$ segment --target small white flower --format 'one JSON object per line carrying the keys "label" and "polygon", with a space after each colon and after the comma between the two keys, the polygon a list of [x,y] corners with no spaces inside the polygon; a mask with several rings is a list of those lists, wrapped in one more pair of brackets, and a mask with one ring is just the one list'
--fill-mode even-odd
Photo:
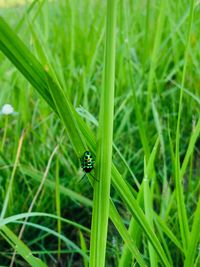
{"label": "small white flower", "polygon": [[126,45],[127,44],[129,43],[129,39],[127,38],[126,37],[124,41]]}
{"label": "small white flower", "polygon": [[13,109],[12,105],[8,104],[4,104],[1,110],[1,114],[5,115],[9,115],[14,113],[14,107]]}

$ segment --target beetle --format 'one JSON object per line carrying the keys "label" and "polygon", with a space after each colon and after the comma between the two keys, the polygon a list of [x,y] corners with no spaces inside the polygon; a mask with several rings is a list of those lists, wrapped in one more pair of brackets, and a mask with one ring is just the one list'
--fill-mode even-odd
{"label": "beetle", "polygon": [[[94,158],[91,152],[89,151],[85,151],[83,155],[80,160],[81,160],[81,166],[83,170],[85,173],[81,180],[85,177],[86,174],[91,172],[94,168],[95,162]],[[95,180],[97,180],[92,174],[91,175]]]}

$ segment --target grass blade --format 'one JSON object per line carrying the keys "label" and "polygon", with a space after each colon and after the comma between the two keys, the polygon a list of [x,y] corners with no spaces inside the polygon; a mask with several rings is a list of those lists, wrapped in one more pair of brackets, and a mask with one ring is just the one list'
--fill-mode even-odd
{"label": "grass blade", "polygon": [[5,225],[0,228],[0,234],[4,233],[3,234],[4,238],[8,241],[11,246],[23,257],[26,262],[30,264],[30,266],[36,267],[46,267],[48,266],[39,259],[32,255],[31,251],[18,237]]}
{"label": "grass blade", "polygon": [[[54,108],[53,100],[50,94],[46,85],[46,81],[45,74],[44,70],[45,66],[43,67],[37,60],[29,51],[27,47],[21,41],[13,32],[3,19],[4,18],[0,17],[0,48],[7,56],[11,61],[29,81],[38,91],[51,107]],[[12,42],[10,42],[10,38],[12,35]]]}
{"label": "grass blade", "polygon": [[[79,231],[79,235],[82,252],[83,251],[86,255],[87,251],[87,247],[86,242],[83,235],[81,231]],[[88,267],[89,265],[89,260],[84,257],[83,258],[84,267]]]}
{"label": "grass blade", "polygon": [[151,104],[151,100],[153,85],[154,80],[155,76],[155,71],[157,67],[158,59],[159,46],[161,41],[162,32],[164,28],[165,14],[165,1],[160,0],[162,1],[160,1],[159,13],[157,21],[157,26],[155,40],[153,49],[152,53],[150,70],[149,71],[147,89],[147,98],[146,117],[148,118],[150,106]]}
{"label": "grass blade", "polygon": [[184,175],[189,162],[190,156],[191,158],[192,153],[194,150],[194,146],[196,142],[198,137],[199,137],[200,129],[200,118],[199,118],[195,128],[194,129],[191,135],[188,147],[182,164],[180,172],[180,177],[183,178],[183,174]]}
{"label": "grass blade", "polygon": [[114,92],[115,70],[115,35],[116,13],[117,1],[113,0],[107,0],[107,11],[106,32],[105,57],[103,79],[103,85],[102,89],[100,110],[97,153],[96,168],[97,178],[99,182],[94,185],[93,210],[91,238],[90,255],[90,267],[98,267],[105,266],[106,245],[109,210],[110,189],[111,177],[112,152],[113,134],[113,124],[114,102]]}
{"label": "grass blade", "polygon": [[[147,167],[145,161],[144,168],[144,177],[143,181],[144,189],[144,203],[145,213],[147,220],[153,229],[153,201],[152,197],[153,195],[150,189],[150,184],[149,186],[150,179],[153,175],[153,169],[155,157],[157,149],[159,143],[159,139],[157,139],[149,160]],[[157,266],[157,260],[154,248],[150,242],[148,242],[149,252],[151,266]]]}
{"label": "grass blade", "polygon": [[199,229],[200,221],[200,199],[199,197],[198,203],[195,214],[193,224],[190,238],[188,246],[188,250],[186,252],[186,256],[184,264],[184,267],[187,267],[194,266],[194,261],[195,255],[199,249],[198,246],[198,245],[200,238],[200,233]]}
{"label": "grass blade", "polygon": [[9,201],[10,196],[12,192],[12,188],[15,175],[16,171],[18,165],[21,152],[23,142],[25,135],[25,131],[24,131],[21,136],[19,140],[17,152],[14,164],[13,169],[9,183],[6,194],[2,209],[0,218],[2,219],[5,216]]}
{"label": "grass blade", "polygon": [[[56,208],[56,213],[59,218],[61,216],[60,199],[60,188],[59,184],[60,186],[59,171],[59,160],[57,156],[56,158],[56,163],[55,180],[56,180],[55,183],[55,192]],[[61,241],[59,237],[58,240],[58,263],[60,260],[60,255],[61,245]],[[61,221],[62,220],[58,219],[57,224],[57,230],[60,235],[61,233]],[[45,181],[44,182],[45,184]]]}
{"label": "grass blade", "polygon": [[187,250],[188,243],[189,237],[189,229],[187,216],[186,209],[184,202],[184,195],[183,191],[182,180],[180,174],[180,157],[179,153],[180,133],[180,122],[182,110],[182,108],[183,90],[186,76],[186,70],[188,57],[190,41],[191,28],[192,26],[194,11],[194,5],[195,1],[191,0],[190,4],[190,8],[189,21],[187,33],[187,39],[185,53],[185,57],[183,69],[181,86],[180,93],[179,106],[177,124],[176,134],[175,167],[175,175],[176,193],[177,205],[178,209],[178,213],[180,228],[181,236],[184,249]]}
{"label": "grass blade", "polygon": [[146,264],[139,251],[131,235],[127,231],[122,221],[122,220],[115,207],[113,204],[112,200],[110,206],[111,204],[112,209],[110,209],[110,215],[115,226],[118,230],[118,231],[123,238],[124,241],[132,255],[132,257],[135,257],[137,261],[140,266],[146,266]]}

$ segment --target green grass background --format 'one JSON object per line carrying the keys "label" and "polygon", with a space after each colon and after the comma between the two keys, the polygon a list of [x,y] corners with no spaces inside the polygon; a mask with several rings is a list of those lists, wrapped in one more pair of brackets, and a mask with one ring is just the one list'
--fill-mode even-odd
{"label": "green grass background", "polygon": [[[1,212],[0,265],[7,266],[11,265],[14,249],[16,249],[15,266],[26,266],[27,262],[33,266],[60,266],[88,266],[92,212],[93,189],[88,180],[79,181],[83,175],[79,159],[85,150],[90,149],[96,156],[96,140],[102,91],[106,26],[106,1],[78,0],[63,0],[59,1],[34,1],[30,4],[8,8],[1,8],[0,12],[3,19],[7,22],[14,32],[10,31],[1,21],[0,34],[0,48],[4,52],[0,54],[0,105],[11,102],[17,114],[6,116],[0,115],[1,150],[0,155],[0,206]],[[108,230],[105,266],[130,266],[137,261],[137,266],[200,266],[199,246],[200,236],[198,229],[200,221],[200,156],[199,143],[200,121],[199,117],[200,97],[200,4],[194,1],[137,1],[119,0],[117,4],[115,94],[114,103],[113,136],[112,177],[110,215]],[[17,238],[27,213],[32,216],[27,220],[22,238],[24,244]],[[14,34],[18,35],[28,50],[17,40]],[[89,180],[95,186],[94,180],[88,175]],[[40,64],[30,55],[29,50],[36,58]],[[39,263],[35,257],[42,259]]]}

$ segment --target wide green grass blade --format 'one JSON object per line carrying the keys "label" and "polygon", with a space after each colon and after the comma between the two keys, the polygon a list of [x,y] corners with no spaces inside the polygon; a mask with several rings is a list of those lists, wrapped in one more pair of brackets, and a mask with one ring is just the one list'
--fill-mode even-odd
{"label": "wide green grass blade", "polygon": [[[13,32],[9,26],[5,22],[1,16],[0,18],[0,50],[8,56],[11,61],[29,81],[38,91],[51,107],[54,108],[54,104],[51,96],[46,85],[46,81],[44,69],[47,66],[42,66],[37,60],[29,51],[28,49]],[[13,39],[10,43],[10,36]]]}
{"label": "wide green grass blade", "polygon": [[93,209],[91,237],[90,256],[90,267],[100,267],[105,266],[106,245],[108,226],[110,192],[111,176],[112,154],[113,132],[114,104],[114,94],[115,72],[115,32],[116,24],[117,0],[107,0],[106,32],[105,49],[105,55],[103,77],[103,84],[101,92],[101,99],[99,120],[98,135],[97,147],[96,170],[97,178],[98,182],[94,186]]}

